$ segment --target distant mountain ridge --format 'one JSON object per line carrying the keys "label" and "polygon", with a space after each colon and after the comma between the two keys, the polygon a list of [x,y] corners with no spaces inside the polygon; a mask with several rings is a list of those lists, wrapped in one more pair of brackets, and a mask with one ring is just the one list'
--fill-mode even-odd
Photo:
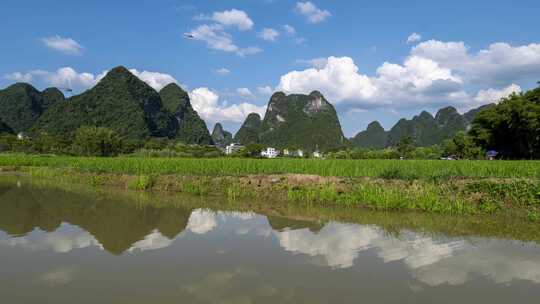
{"label": "distant mountain ridge", "polygon": [[475,114],[491,105],[486,105],[479,108],[468,111],[462,115],[453,107],[446,107],[439,110],[434,117],[429,113],[424,111],[409,120],[404,118],[399,120],[389,131],[385,131],[378,122],[372,122],[365,131],[360,132],[350,139],[351,142],[354,146],[364,148],[375,148],[379,149],[396,145],[402,139],[406,137],[411,137],[414,143],[418,146],[428,146],[436,144],[440,144],[445,140],[451,138],[460,131],[466,131],[474,119]]}

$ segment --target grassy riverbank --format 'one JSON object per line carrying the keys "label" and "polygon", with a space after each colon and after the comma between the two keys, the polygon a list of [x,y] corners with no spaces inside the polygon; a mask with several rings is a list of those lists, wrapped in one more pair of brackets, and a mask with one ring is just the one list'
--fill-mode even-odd
{"label": "grassy riverbank", "polygon": [[336,206],[359,207],[376,210],[402,210],[461,215],[509,215],[535,222],[540,221],[540,180],[535,176],[540,170],[540,162],[529,161],[521,162],[399,161],[290,160],[286,159],[269,160],[235,159],[165,159],[143,158],[96,158],[1,155],[0,166],[3,170],[24,172],[33,176],[54,180],[98,186],[109,186],[146,191],[160,191],[185,193],[203,196],[221,196],[230,201],[249,199],[269,202],[282,201],[321,206]]}

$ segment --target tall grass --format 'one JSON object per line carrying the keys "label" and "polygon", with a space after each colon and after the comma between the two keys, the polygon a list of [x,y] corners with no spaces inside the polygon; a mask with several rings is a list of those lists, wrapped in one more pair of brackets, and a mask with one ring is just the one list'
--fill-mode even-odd
{"label": "tall grass", "polygon": [[79,171],[116,173],[146,175],[161,175],[166,174],[212,176],[234,176],[256,174],[278,174],[285,173],[310,174],[324,176],[355,177],[375,177],[389,179],[414,179],[418,178],[437,179],[456,177],[481,178],[540,178],[540,161],[451,161],[429,160],[325,160],[303,159],[276,159],[272,160],[252,159],[221,158],[205,159],[129,157],[104,158],[53,156],[34,156],[14,154],[0,154],[0,166],[24,166],[72,169]]}

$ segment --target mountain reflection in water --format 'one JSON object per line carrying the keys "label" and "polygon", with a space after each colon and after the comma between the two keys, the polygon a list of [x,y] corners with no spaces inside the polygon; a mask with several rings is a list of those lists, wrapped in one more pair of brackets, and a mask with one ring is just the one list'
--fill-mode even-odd
{"label": "mountain reflection in water", "polygon": [[[102,264],[120,265],[116,272],[124,271],[126,278],[117,272],[118,279],[127,280],[117,288],[128,287],[135,270],[130,268],[133,263],[153,263],[156,268],[144,270],[147,275],[158,278],[161,272],[167,280],[176,279],[179,285],[167,291],[191,297],[194,302],[224,302],[239,303],[262,302],[261,298],[296,303],[310,299],[309,284],[321,276],[334,281],[325,287],[343,295],[343,302],[353,302],[368,290],[369,281],[379,276],[395,288],[395,294],[404,293],[403,301],[430,303],[420,295],[436,287],[482,286],[484,292],[493,292],[494,298],[490,303],[507,300],[496,285],[503,284],[506,295],[519,294],[524,290],[540,296],[540,248],[537,244],[483,237],[454,237],[403,230],[394,235],[378,226],[336,222],[320,223],[259,214],[251,212],[217,211],[201,207],[195,208],[178,205],[140,205],[131,203],[128,199],[94,196],[61,190],[1,185],[0,190],[0,257],[15,264],[51,258],[58,266],[33,275],[46,286],[64,286],[73,284],[92,270],[90,265],[78,265],[77,259],[84,257]],[[35,269],[24,271],[13,268],[0,273],[0,283],[9,280],[9,275],[24,277]],[[281,287],[267,282],[272,277],[285,284]],[[326,295],[332,300],[331,293],[310,300],[323,303]],[[99,269],[104,277],[112,270],[103,265]],[[520,298],[520,303],[533,302],[534,297]],[[171,294],[162,301],[172,300],[175,295]],[[70,261],[65,266],[61,261]],[[12,293],[13,299],[20,299]]]}

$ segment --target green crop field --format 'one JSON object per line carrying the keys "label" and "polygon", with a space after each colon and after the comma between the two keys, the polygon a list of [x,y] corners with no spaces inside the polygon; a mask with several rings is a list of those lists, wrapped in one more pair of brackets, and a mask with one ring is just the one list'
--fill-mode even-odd
{"label": "green crop field", "polygon": [[284,174],[288,173],[346,177],[376,177],[400,179],[447,178],[455,177],[476,178],[540,178],[540,161],[453,161],[431,160],[326,160],[304,159],[276,159],[270,160],[260,159],[220,158],[207,159],[185,158],[161,158],[127,157],[105,158],[53,156],[33,156],[18,154],[0,154],[0,166],[43,167],[70,169],[86,172],[119,173],[130,174],[148,174],[161,175],[166,174],[216,176],[232,176],[260,174]]}

